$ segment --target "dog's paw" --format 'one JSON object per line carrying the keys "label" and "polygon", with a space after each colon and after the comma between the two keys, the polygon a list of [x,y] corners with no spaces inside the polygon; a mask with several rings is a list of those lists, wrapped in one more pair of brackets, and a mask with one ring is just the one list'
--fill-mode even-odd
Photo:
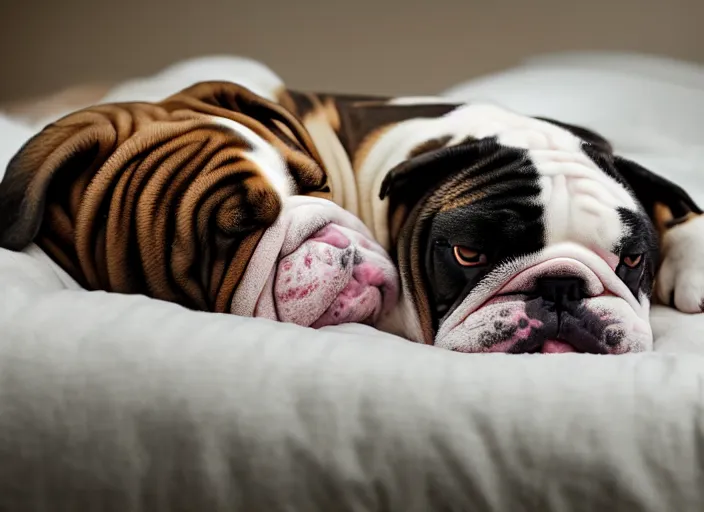
{"label": "dog's paw", "polygon": [[657,298],[664,304],[669,305],[683,312],[690,313],[698,313],[704,311],[704,215],[699,215],[682,224],[673,227],[667,231],[662,240],[662,263],[656,279],[656,290]]}

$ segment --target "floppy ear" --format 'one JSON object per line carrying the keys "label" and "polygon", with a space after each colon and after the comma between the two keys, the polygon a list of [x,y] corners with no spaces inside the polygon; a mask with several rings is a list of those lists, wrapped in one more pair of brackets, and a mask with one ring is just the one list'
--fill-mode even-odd
{"label": "floppy ear", "polygon": [[684,189],[669,180],[650,171],[637,163],[615,155],[614,164],[619,174],[628,184],[652,220],[661,237],[670,229],[676,226],[694,218],[703,212]]}
{"label": "floppy ear", "polygon": [[492,137],[481,139],[468,139],[456,145],[445,146],[452,138],[448,136],[440,138],[427,140],[413,149],[406,159],[388,172],[382,182],[379,193],[379,199],[389,198],[388,217],[389,233],[392,249],[396,244],[399,232],[407,216],[416,205],[422,202],[427,194],[441,190],[437,185],[454,177],[455,179],[470,172],[473,167],[480,166],[489,168],[491,159],[495,159],[500,152],[501,148],[496,139]]}
{"label": "floppy ear", "polygon": [[682,223],[702,213],[701,210],[683,189],[669,180],[650,171],[637,163],[614,154],[612,145],[603,137],[593,131],[583,127],[546,118],[537,118],[559,126],[569,131],[588,144],[584,150],[598,163],[613,165],[617,172],[616,179],[622,179],[634,193],[637,199],[650,217],[661,236],[665,234],[670,228]]}
{"label": "floppy ear", "polygon": [[[0,246],[19,251],[34,241],[85,288],[127,293],[140,293],[195,309],[227,312],[235,289],[263,231],[274,222],[280,212],[282,195],[300,193],[302,189],[324,183],[324,172],[307,153],[291,149],[283,158],[266,142],[273,138],[263,122],[232,111],[227,117],[239,122],[227,124],[204,109],[174,108],[168,105],[141,103],[101,105],[68,116],[47,127],[25,144],[12,160],[0,188]],[[288,176],[288,165],[307,165],[310,171],[299,188],[296,176]],[[305,147],[305,134],[291,121],[291,135]],[[259,133],[264,140],[252,136],[245,128]],[[282,127],[291,120],[283,116]]]}
{"label": "floppy ear", "polygon": [[467,140],[462,143],[450,146],[444,146],[450,141],[451,136],[428,140],[413,149],[408,158],[389,171],[386,175],[382,183],[379,194],[380,199],[401,195],[405,203],[414,204],[436,184],[443,181],[460,170],[472,167],[484,158],[495,153],[498,146],[495,138],[488,138],[477,140]]}
{"label": "floppy ear", "polygon": [[44,215],[48,196],[55,190],[50,188],[51,183],[60,182],[66,213],[75,217],[80,197],[71,185],[80,179],[81,175],[94,174],[119,144],[123,142],[128,134],[120,133],[109,123],[96,122],[102,115],[98,112],[85,111],[64,118],[48,126],[28,141],[9,162],[4,178],[0,185],[0,246],[14,250],[22,250],[37,236]]}

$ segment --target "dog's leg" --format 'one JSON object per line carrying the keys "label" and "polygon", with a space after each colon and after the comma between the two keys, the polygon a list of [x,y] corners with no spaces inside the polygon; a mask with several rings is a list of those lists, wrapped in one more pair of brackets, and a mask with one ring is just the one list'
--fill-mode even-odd
{"label": "dog's leg", "polygon": [[656,297],[661,303],[669,305],[683,312],[696,313],[704,311],[704,216],[700,208],[684,189],[629,160],[615,158],[615,165],[620,174],[626,179],[649,214],[659,234],[661,258],[655,284]]}

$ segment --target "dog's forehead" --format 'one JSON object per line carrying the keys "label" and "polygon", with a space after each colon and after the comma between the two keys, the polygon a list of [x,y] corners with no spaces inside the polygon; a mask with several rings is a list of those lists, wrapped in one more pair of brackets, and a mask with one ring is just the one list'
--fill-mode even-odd
{"label": "dog's forehead", "polygon": [[470,135],[476,139],[495,137],[502,146],[530,150],[548,150],[575,151],[580,149],[582,141],[571,132],[555,124],[539,119],[519,114],[495,105],[487,104],[468,104],[459,107],[438,120],[445,124],[460,141]]}
{"label": "dog's forehead", "polygon": [[586,245],[605,248],[615,247],[624,236],[630,235],[629,228],[623,221],[620,211],[626,210],[639,214],[641,209],[629,190],[592,159],[584,150],[585,141],[567,129],[548,121],[518,114],[494,105],[484,104],[470,104],[461,107],[434,121],[435,125],[431,131],[435,137],[442,134],[451,137],[447,145],[458,144],[470,138],[478,139],[493,138],[502,146],[520,150],[527,156],[541,192],[536,201],[544,208],[545,245],[550,245],[566,241],[574,241]]}
{"label": "dog's forehead", "polygon": [[[387,128],[380,140],[395,147],[396,158],[386,164],[397,164],[430,142],[443,140],[446,147],[473,140],[493,138],[502,146],[527,152],[536,169],[542,176],[551,177],[558,175],[594,180],[609,189],[609,195],[623,207],[637,210],[637,203],[626,187],[615,179],[588,156],[582,147],[588,143],[569,130],[550,121],[520,114],[492,104],[470,103],[455,108],[443,115],[436,117],[411,119]],[[377,149],[382,153],[384,144],[379,144]],[[368,156],[373,157],[376,150],[372,149]]]}

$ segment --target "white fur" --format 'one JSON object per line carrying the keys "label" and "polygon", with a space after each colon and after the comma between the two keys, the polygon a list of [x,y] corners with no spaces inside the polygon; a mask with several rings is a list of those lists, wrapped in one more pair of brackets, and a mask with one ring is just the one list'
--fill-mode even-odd
{"label": "white fur", "polygon": [[445,104],[454,104],[458,102],[448,98],[432,96],[406,96],[394,98],[388,101],[387,104],[392,105],[422,105]]}
{"label": "white fur", "polygon": [[656,282],[656,292],[659,299],[667,304],[674,290],[674,305],[678,310],[688,313],[698,313],[702,311],[702,305],[704,298],[704,216],[699,216],[668,231],[663,238],[661,250],[663,255],[662,265],[658,274]]}
{"label": "white fur", "polygon": [[274,147],[246,126],[229,119],[217,117],[212,117],[212,121],[231,130],[246,140],[253,149],[245,153],[245,157],[254,163],[268,180],[276,192],[283,198],[290,196],[294,191],[295,184],[281,155]]}

